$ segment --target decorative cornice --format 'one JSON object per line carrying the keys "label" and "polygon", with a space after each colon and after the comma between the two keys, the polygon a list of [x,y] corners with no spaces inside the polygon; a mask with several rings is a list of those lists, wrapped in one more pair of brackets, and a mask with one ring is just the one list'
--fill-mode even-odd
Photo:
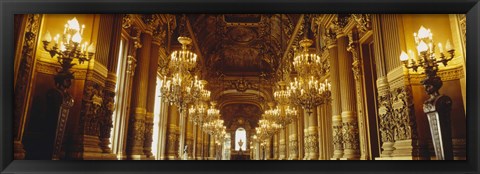
{"label": "decorative cornice", "polygon": [[[36,66],[35,68],[36,72],[42,73],[50,75],[56,75],[58,70],[62,67],[56,63],[50,62],[41,61],[37,61]],[[73,74],[75,80],[84,80],[86,77],[86,69],[83,68],[73,67],[71,70]]]}
{"label": "decorative cornice", "polygon": [[[459,67],[449,69],[441,70],[438,71],[437,74],[441,79],[443,81],[445,81],[458,80],[465,77],[463,67],[461,66],[457,66]],[[425,74],[411,74],[409,75],[410,79],[410,83],[413,85],[418,85],[422,84],[420,82],[425,78]]]}

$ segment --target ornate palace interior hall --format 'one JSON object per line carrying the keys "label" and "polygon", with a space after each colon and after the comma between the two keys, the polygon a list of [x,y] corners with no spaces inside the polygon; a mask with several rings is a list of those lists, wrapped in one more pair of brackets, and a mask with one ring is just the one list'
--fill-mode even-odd
{"label": "ornate palace interior hall", "polygon": [[15,16],[14,107],[14,159],[42,160],[295,160],[466,160],[466,122],[466,73],[465,69],[466,17],[462,14],[24,14]]}

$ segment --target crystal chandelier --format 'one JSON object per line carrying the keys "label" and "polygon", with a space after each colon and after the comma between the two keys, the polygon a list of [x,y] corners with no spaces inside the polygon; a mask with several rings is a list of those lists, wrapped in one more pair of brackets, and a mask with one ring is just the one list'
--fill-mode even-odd
{"label": "crystal chandelier", "polygon": [[275,102],[276,100],[278,104],[276,108],[272,111],[271,112],[276,116],[273,116],[274,119],[276,123],[280,124],[283,128],[285,127],[296,119],[297,115],[297,111],[294,107],[290,108],[291,91],[286,89],[286,84],[283,80],[278,83],[279,85],[279,89],[274,92],[274,96]]}
{"label": "crystal chandelier", "polygon": [[171,55],[171,59],[169,64],[169,68],[172,70],[183,71],[189,71],[195,68],[196,64],[197,54],[194,53],[189,50],[187,46],[193,41],[188,37],[183,37],[181,36],[177,38],[178,42],[182,44],[181,50],[177,50],[172,52]]}
{"label": "crystal chandelier", "polygon": [[317,79],[316,81],[312,75],[308,81],[300,77],[300,80],[294,79],[294,82],[291,82],[288,88],[291,94],[291,99],[294,104],[300,106],[307,111],[309,115],[312,113],[314,108],[325,102],[325,97],[329,95],[330,88],[330,84],[327,80],[323,83],[319,83]]}
{"label": "crystal chandelier", "polygon": [[256,136],[260,141],[264,141],[268,139],[272,136],[279,130],[281,129],[281,125],[278,124],[273,121],[264,119],[260,119],[258,123],[258,127],[256,129]]}
{"label": "crystal chandelier", "polygon": [[56,56],[62,68],[55,77],[56,86],[60,89],[64,90],[69,88],[71,84],[71,80],[74,78],[73,74],[70,70],[75,64],[73,60],[77,59],[80,65],[84,63],[82,62],[91,60],[94,54],[94,48],[93,44],[88,44],[88,42],[82,42],[83,38],[82,39],[83,32],[84,34],[85,25],[80,25],[77,19],[73,18],[74,19],[68,21],[65,25],[64,30],[62,35],[56,34],[52,41],[52,37],[49,31],[47,31],[43,39],[43,47],[50,55],[53,59]]}
{"label": "crystal chandelier", "polygon": [[207,90],[202,88],[200,91],[199,98],[196,105],[192,105],[188,112],[189,114],[189,120],[193,122],[196,126],[197,124],[201,125],[204,121],[205,122],[208,116],[207,113],[208,115],[207,111],[210,110],[208,107],[207,103],[210,98],[210,94],[211,92]]}
{"label": "crystal chandelier", "polygon": [[198,80],[197,75],[193,80],[189,74],[176,73],[171,79],[164,78],[163,84],[161,84],[161,92],[162,98],[166,98],[165,102],[169,102],[171,106],[173,103],[181,109],[181,110],[187,107],[187,104],[192,103],[198,100],[201,96],[201,92],[204,87],[204,81]]}
{"label": "crystal chandelier", "polygon": [[210,108],[207,111],[207,116],[206,121],[212,121],[210,120],[220,119],[220,111],[215,107],[217,102],[213,101],[212,100]]}
{"label": "crystal chandelier", "polygon": [[315,74],[322,68],[321,63],[321,57],[313,51],[310,50],[310,47],[313,43],[313,41],[307,38],[305,38],[299,42],[300,45],[303,49],[296,53],[294,57],[293,65],[297,73],[301,76],[306,76]]}

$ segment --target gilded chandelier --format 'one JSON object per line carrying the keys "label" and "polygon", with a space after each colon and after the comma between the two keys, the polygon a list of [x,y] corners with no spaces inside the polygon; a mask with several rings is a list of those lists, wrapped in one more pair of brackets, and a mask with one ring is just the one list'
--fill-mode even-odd
{"label": "gilded chandelier", "polygon": [[258,140],[263,142],[270,138],[272,136],[279,130],[281,129],[281,125],[278,124],[273,121],[264,119],[262,119],[264,118],[260,119],[258,123],[258,127],[256,129],[256,136],[258,139]]}
{"label": "gilded chandelier", "polygon": [[278,104],[276,108],[271,111],[268,112],[273,115],[275,115],[273,117],[276,123],[280,124],[283,128],[294,121],[297,117],[297,111],[294,107],[290,108],[290,105],[291,91],[287,90],[285,81],[281,81],[280,83],[279,81],[279,90],[274,91],[274,96],[275,102],[276,100]]}
{"label": "gilded chandelier", "polygon": [[288,89],[290,92],[292,97],[291,98],[293,103],[299,106],[306,110],[309,115],[313,112],[313,109],[319,105],[324,103],[325,99],[329,98],[330,92],[330,83],[326,81],[320,84],[312,75],[308,81],[301,78],[298,81],[296,77],[293,82],[291,82]]}
{"label": "gilded chandelier", "polygon": [[[208,105],[207,103],[210,98],[210,91],[207,90],[202,88],[200,91],[199,99],[198,100],[196,105],[192,105],[188,112],[189,112],[189,118],[195,125],[199,124],[200,125],[204,122],[205,122],[208,117],[208,111],[211,109],[208,109]],[[203,81],[202,81],[202,82],[206,83]]]}
{"label": "gilded chandelier", "polygon": [[73,60],[77,59],[80,64],[83,64],[84,61],[88,61],[92,59],[94,54],[94,48],[93,44],[89,44],[86,42],[82,42],[82,36],[85,28],[85,24],[80,27],[79,21],[75,18],[71,19],[65,25],[64,30],[62,35],[56,34],[53,38],[53,45],[52,42],[52,37],[49,31],[47,31],[43,39],[43,47],[50,55],[53,59],[56,56],[62,68],[55,77],[56,86],[60,89],[64,90],[69,88],[71,84],[71,80],[74,78],[73,74],[70,70],[75,64]]}
{"label": "gilded chandelier", "polygon": [[310,47],[313,43],[313,41],[305,37],[304,39],[299,42],[299,43],[302,48],[299,52],[298,51],[294,57],[294,59],[293,64],[296,72],[301,76],[307,76],[315,74],[322,68],[321,63],[321,57],[314,51],[310,51]]}
{"label": "gilded chandelier", "polygon": [[196,64],[197,54],[193,53],[192,51],[188,50],[188,45],[191,44],[192,40],[188,37],[181,37],[183,36],[177,38],[178,42],[182,44],[181,50],[177,50],[172,52],[171,55],[171,59],[169,64],[169,68],[173,70],[177,69],[177,71],[189,71],[195,68]]}
{"label": "gilded chandelier", "polygon": [[169,102],[171,105],[174,104],[179,107],[179,109],[187,108],[187,104],[192,103],[198,100],[204,87],[204,81],[199,81],[196,75],[194,79],[191,78],[190,74],[183,74],[178,72],[170,79],[164,78],[163,84],[161,84],[161,90],[162,98],[166,98],[165,102]]}

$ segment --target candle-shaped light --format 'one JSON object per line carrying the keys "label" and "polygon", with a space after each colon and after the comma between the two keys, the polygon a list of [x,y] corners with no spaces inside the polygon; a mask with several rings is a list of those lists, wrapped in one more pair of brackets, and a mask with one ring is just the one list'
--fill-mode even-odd
{"label": "candle-shaped light", "polygon": [[447,40],[445,47],[447,51],[449,51],[453,50],[452,46],[450,42],[450,40]]}
{"label": "candle-shaped light", "polygon": [[90,47],[89,45],[87,51],[90,53],[94,53],[95,49],[95,48],[93,41],[90,45]]}
{"label": "candle-shaped light", "polygon": [[406,52],[402,51],[400,56],[400,60],[403,62],[408,61],[409,57]]}
{"label": "candle-shaped light", "polygon": [[86,25],[82,25],[82,28],[80,34],[83,35],[84,30],[85,26]]}
{"label": "candle-shaped light", "polygon": [[73,35],[75,36],[72,37],[72,41],[77,44],[81,42],[82,38],[79,32],[75,32],[77,33]]}
{"label": "candle-shaped light", "polygon": [[441,43],[438,43],[438,46],[440,53],[443,53],[443,48]]}
{"label": "candle-shaped light", "polygon": [[78,21],[75,16],[73,19],[68,21],[68,25],[69,29],[71,29],[77,31],[77,32],[80,31],[80,26]]}
{"label": "candle-shaped light", "polygon": [[430,33],[429,30],[428,30],[423,26],[421,26],[418,32],[418,35],[417,35],[419,39],[423,39],[429,37],[430,37]]}
{"label": "candle-shaped light", "polygon": [[64,32],[63,32],[65,35],[68,27],[68,24],[65,24],[64,28]]}
{"label": "candle-shaped light", "polygon": [[49,31],[47,30],[43,39],[43,41],[51,42],[52,38],[52,37]]}
{"label": "candle-shaped light", "polygon": [[421,53],[426,52],[428,50],[428,46],[424,41],[420,41],[420,42],[417,47],[418,52]]}

